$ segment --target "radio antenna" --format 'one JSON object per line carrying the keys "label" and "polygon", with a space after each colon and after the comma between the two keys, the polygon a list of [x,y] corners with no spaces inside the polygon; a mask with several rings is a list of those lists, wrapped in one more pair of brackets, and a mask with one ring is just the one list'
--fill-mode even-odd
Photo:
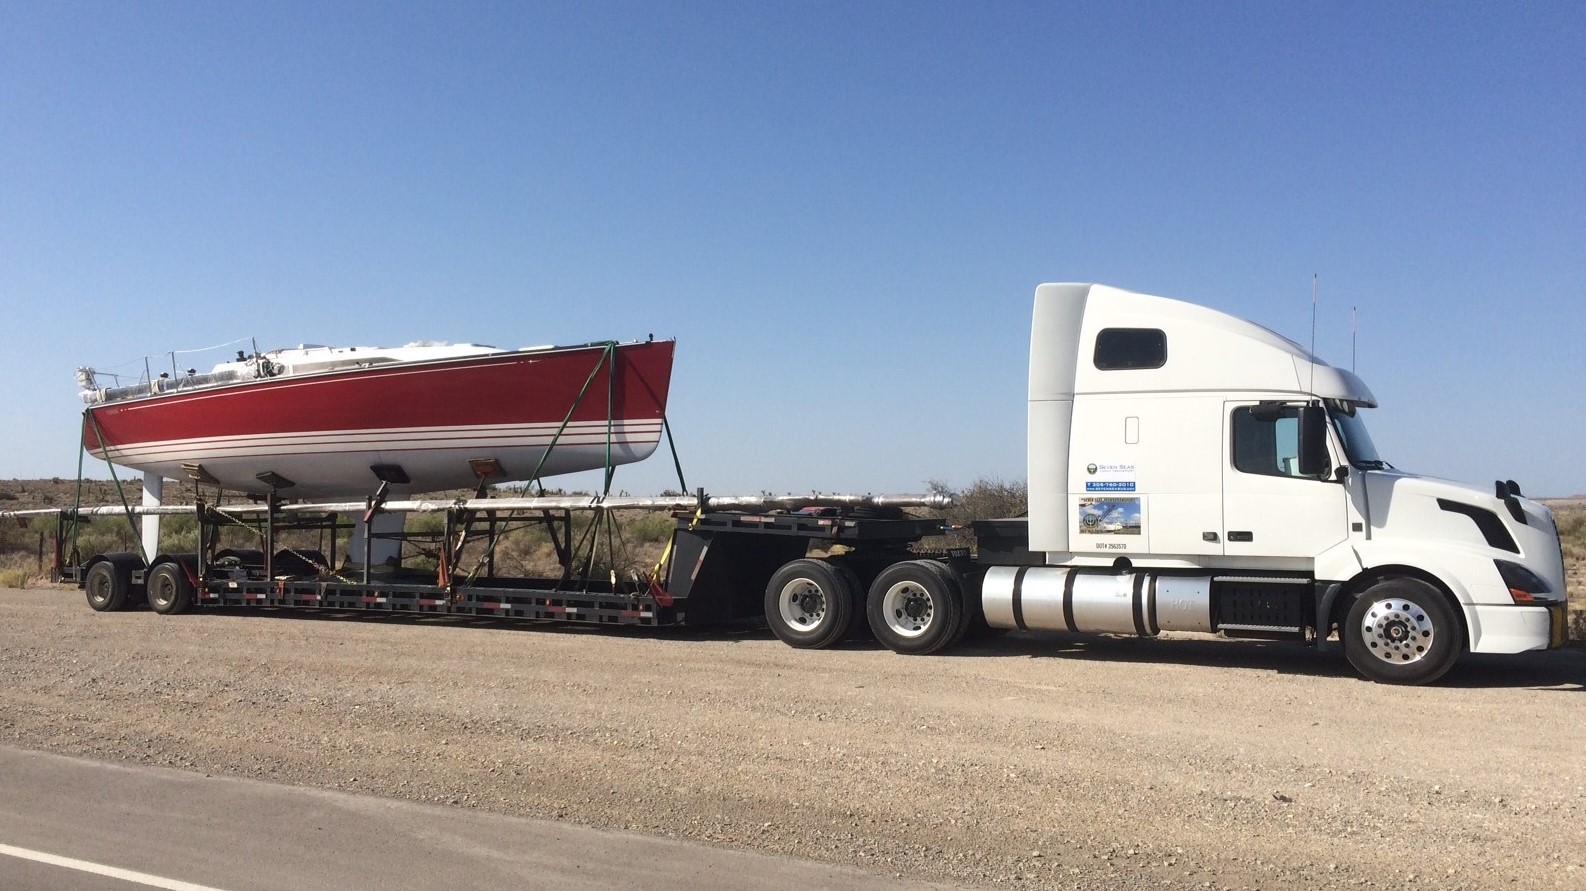
{"label": "radio antenna", "polygon": [[1351,320],[1352,326],[1351,349],[1351,372],[1356,373],[1357,340],[1358,338],[1358,307],[1352,307],[1352,313]]}
{"label": "radio antenna", "polygon": [[1311,337],[1310,359],[1311,367],[1308,388],[1309,393],[1314,396],[1314,384],[1315,366],[1317,361],[1316,352],[1317,306],[1318,280],[1320,275],[1313,272],[1312,302]]}

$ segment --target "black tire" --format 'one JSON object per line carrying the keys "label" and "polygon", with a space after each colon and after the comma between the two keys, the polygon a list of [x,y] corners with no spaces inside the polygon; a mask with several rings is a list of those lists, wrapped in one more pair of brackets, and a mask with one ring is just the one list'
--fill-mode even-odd
{"label": "black tire", "polygon": [[975,579],[964,592],[964,629],[959,639],[974,642],[982,642],[992,640],[1008,633],[1012,629],[996,628],[989,625],[985,615],[981,589],[982,579]]}
{"label": "black tire", "polygon": [[1380,683],[1413,685],[1430,683],[1445,675],[1464,651],[1464,630],[1458,614],[1446,594],[1431,585],[1409,578],[1392,578],[1378,582],[1360,594],[1353,603],[1340,630],[1347,660],[1362,676]]}
{"label": "black tire", "polygon": [[185,612],[192,606],[194,598],[194,588],[184,567],[176,563],[162,563],[149,572],[146,578],[147,599],[151,609],[162,615],[173,615]]}
{"label": "black tire", "polygon": [[995,640],[1010,633],[1013,629],[992,627],[982,618],[978,622],[972,621],[968,623],[969,627],[963,639],[973,643],[984,643]]}
{"label": "black tire", "polygon": [[948,565],[934,561],[926,561],[942,578],[950,590],[957,592],[956,598],[960,608],[955,628],[948,646],[956,646],[965,638],[972,627],[974,618],[979,606],[978,593],[973,597],[975,604],[970,603],[971,597],[964,589],[963,581]]}
{"label": "black tire", "polygon": [[805,558],[792,561],[779,568],[767,585],[764,601],[765,617],[773,632],[780,640],[795,648],[823,648],[838,642],[848,635],[857,609],[859,586],[852,572],[821,560]]}
{"label": "black tire", "polygon": [[101,561],[90,567],[84,579],[84,588],[88,604],[95,611],[118,611],[126,608],[131,585],[130,574],[121,570],[114,564],[108,561]]}
{"label": "black tire", "polygon": [[870,637],[865,608],[866,588],[855,570],[845,563],[833,562],[829,564],[844,577],[848,586],[850,607],[850,616],[847,627],[841,639],[850,640]]}
{"label": "black tire", "polygon": [[962,594],[957,579],[947,567],[935,561],[915,560],[893,564],[882,571],[871,585],[867,602],[867,615],[870,627],[878,641],[895,652],[910,654],[928,654],[949,646],[959,639],[966,628]]}
{"label": "black tire", "polygon": [[325,566],[328,562],[324,554],[317,550],[297,550],[284,549],[276,552],[273,563],[276,577],[285,575],[311,578],[319,575],[321,566]]}
{"label": "black tire", "polygon": [[264,564],[264,555],[262,551],[251,549],[231,549],[227,548],[216,552],[212,561],[213,565],[230,567],[261,568]]}

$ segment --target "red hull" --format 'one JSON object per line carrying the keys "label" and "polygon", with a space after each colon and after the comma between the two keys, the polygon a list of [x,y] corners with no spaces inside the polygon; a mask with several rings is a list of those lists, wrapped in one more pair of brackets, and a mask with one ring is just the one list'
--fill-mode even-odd
{"label": "red hull", "polygon": [[613,464],[647,458],[659,442],[668,394],[674,343],[666,341],[617,345],[608,359],[604,346],[517,352],[283,377],[91,406],[85,420],[84,445],[102,459],[101,434],[114,463],[170,478],[183,478],[182,464],[197,464],[228,489],[268,491],[256,476],[269,471],[296,483],[285,495],[317,497],[368,494],[378,483],[369,465],[400,464],[411,479],[408,492],[471,487],[477,482],[468,459],[495,457],[507,473],[503,481],[527,479],[539,464],[541,477],[605,466],[609,433]]}

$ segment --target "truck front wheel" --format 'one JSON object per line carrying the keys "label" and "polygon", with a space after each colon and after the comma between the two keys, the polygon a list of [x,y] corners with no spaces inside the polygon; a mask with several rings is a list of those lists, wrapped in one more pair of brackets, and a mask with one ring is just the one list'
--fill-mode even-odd
{"label": "truck front wheel", "polygon": [[1461,622],[1449,599],[1435,587],[1414,579],[1396,578],[1378,582],[1360,594],[1352,605],[1341,630],[1347,659],[1361,675],[1380,683],[1423,684],[1437,680],[1451,668],[1463,651]]}
{"label": "truck front wheel", "polygon": [[877,576],[869,591],[867,613],[870,626],[878,641],[895,652],[910,654],[932,653],[952,644],[960,637],[965,625],[962,593],[956,578],[946,566],[931,560],[915,560],[890,565]]}
{"label": "truck front wheel", "polygon": [[764,603],[766,619],[774,634],[785,643],[796,648],[823,648],[840,641],[848,632],[853,620],[860,591],[859,583],[850,571],[818,559],[798,559],[785,564],[772,577],[767,586]]}
{"label": "truck front wheel", "polygon": [[184,567],[175,563],[162,563],[149,572],[146,580],[147,596],[151,609],[160,614],[171,615],[182,613],[192,606],[195,591]]}

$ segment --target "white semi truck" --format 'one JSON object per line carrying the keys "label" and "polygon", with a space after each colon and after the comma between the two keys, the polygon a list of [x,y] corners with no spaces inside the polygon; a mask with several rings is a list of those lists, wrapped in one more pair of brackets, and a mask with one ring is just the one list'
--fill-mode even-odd
{"label": "white semi truck", "polygon": [[[56,536],[59,574],[80,581],[94,610],[115,610],[143,599],[158,613],[179,613],[196,606],[332,608],[644,625],[762,621],[793,647],[823,648],[866,629],[894,652],[923,654],[951,646],[977,627],[1154,636],[1165,630],[1318,643],[1336,639],[1358,672],[1382,683],[1427,683],[1443,675],[1464,652],[1511,653],[1564,645],[1567,589],[1554,516],[1511,481],[1480,489],[1398,471],[1376,454],[1362,416],[1376,401],[1362,381],[1261,326],[1203,307],[1098,285],[1050,284],[1037,288],[1031,333],[1028,421],[1028,516],[976,522],[973,546],[931,556],[917,549],[942,523],[904,513],[904,502],[862,498],[734,499],[506,499],[348,504],[193,505],[199,526],[197,554],[71,554],[64,534]],[[579,556],[574,540],[600,542],[566,512],[573,506],[603,510],[643,507],[677,510],[668,554],[651,578],[623,580]],[[381,511],[443,511],[442,529],[411,535],[427,556],[420,567],[335,567],[338,530],[351,528],[348,511],[361,511],[365,550]],[[493,555],[502,532],[528,522],[541,523],[565,570],[557,580],[498,574]],[[276,549],[291,531],[317,530],[331,552]],[[223,530],[251,528],[263,549],[225,547]]]}
{"label": "white semi truck", "polygon": [[1037,288],[1032,326],[1028,414],[1029,552],[1040,559],[987,569],[982,587],[985,615],[992,626],[1144,634],[1161,630],[1218,631],[1230,636],[1327,637],[1335,628],[1350,663],[1365,676],[1387,682],[1425,683],[1442,675],[1463,652],[1513,653],[1563,644],[1566,588],[1560,542],[1552,512],[1506,481],[1486,490],[1408,473],[1383,461],[1373,446],[1363,415],[1377,403],[1363,381],[1261,326],[1197,305],[1095,285],[1048,284]]}

